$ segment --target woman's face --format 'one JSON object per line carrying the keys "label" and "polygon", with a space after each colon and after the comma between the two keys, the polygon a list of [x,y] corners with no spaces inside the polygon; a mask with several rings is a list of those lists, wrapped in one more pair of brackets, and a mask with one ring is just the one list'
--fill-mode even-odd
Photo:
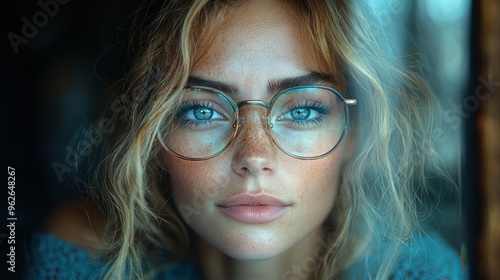
{"label": "woman's face", "polygon": [[[265,107],[245,106],[239,110],[246,120],[235,140],[227,150],[212,159],[201,161],[185,161],[170,154],[166,155],[172,190],[175,203],[185,221],[199,236],[221,252],[236,259],[243,260],[267,259],[278,255],[292,248],[306,238],[316,233],[332,209],[338,189],[340,166],[346,155],[345,144],[341,144],[334,152],[323,158],[315,160],[299,160],[286,155],[273,143],[259,119],[258,114],[265,114]],[[233,98],[235,102],[251,99],[269,101],[274,93],[268,92],[269,83],[302,76],[315,72],[321,73],[322,66],[311,59],[312,48],[306,43],[302,29],[293,12],[276,1],[253,1],[247,4],[230,8],[213,44],[209,46],[199,46],[200,49],[209,48],[202,57],[197,57],[191,75],[205,80],[221,82],[234,86],[239,92]],[[324,85],[339,87],[324,80]]]}

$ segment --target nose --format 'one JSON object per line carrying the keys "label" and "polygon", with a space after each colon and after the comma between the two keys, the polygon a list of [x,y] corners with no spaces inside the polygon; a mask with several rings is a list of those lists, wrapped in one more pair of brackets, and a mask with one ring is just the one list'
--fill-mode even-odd
{"label": "nose", "polygon": [[266,109],[262,107],[251,106],[240,108],[240,114],[242,115],[242,119],[233,149],[235,150],[232,161],[232,167],[233,171],[242,176],[268,174],[273,172],[276,167],[276,147],[272,141],[267,128]]}

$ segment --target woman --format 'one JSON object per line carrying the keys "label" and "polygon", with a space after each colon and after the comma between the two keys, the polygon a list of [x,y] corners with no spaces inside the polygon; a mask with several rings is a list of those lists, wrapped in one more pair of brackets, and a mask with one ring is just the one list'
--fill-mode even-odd
{"label": "woman", "polygon": [[394,63],[371,32],[374,23],[370,20],[369,7],[345,1],[216,1],[197,0],[193,1],[167,1],[154,18],[149,19],[138,36],[139,48],[131,69],[99,121],[98,127],[112,128],[101,150],[102,157],[87,185],[89,197],[84,200],[69,202],[50,217],[42,233],[36,236],[33,263],[27,273],[33,277],[131,279],[341,279],[399,279],[403,278],[460,279],[463,275],[457,255],[434,235],[421,234],[417,213],[419,193],[433,188],[425,181],[428,171],[445,177],[430,147],[420,145],[429,140],[436,107],[434,98],[418,74]]}

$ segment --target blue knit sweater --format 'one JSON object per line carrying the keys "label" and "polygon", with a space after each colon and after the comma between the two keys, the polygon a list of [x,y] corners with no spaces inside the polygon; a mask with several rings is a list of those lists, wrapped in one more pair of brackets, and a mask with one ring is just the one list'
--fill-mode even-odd
{"label": "blue knit sweater", "polygon": [[[37,232],[34,236],[28,254],[26,276],[26,280],[67,279],[101,279],[103,275],[104,265],[100,259],[92,256],[91,252],[72,243],[67,242],[49,234]],[[401,249],[396,266],[391,275],[391,279],[450,279],[454,280],[467,279],[458,254],[436,236],[423,236],[413,240]],[[202,279],[193,259],[188,258],[182,262],[168,267],[161,272],[155,279],[182,280],[198,280]],[[381,242],[378,248],[373,249],[374,254],[354,265],[350,270],[348,279],[368,279],[369,276],[374,277],[379,263],[384,256],[384,242]],[[300,275],[288,275],[283,279],[299,279]]]}

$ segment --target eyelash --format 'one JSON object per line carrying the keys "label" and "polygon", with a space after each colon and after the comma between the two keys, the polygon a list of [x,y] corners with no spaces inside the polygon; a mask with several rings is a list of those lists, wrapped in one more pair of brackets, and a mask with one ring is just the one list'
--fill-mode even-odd
{"label": "eyelash", "polygon": [[204,108],[209,109],[215,111],[213,105],[206,101],[194,100],[196,101],[186,101],[182,102],[181,106],[180,106],[176,115],[183,125],[193,126],[191,127],[209,126],[212,122],[212,120],[201,120],[199,121],[189,120],[183,117],[185,113],[195,109],[198,108]]}
{"label": "eyelash", "polygon": [[303,101],[296,104],[288,107],[288,109],[284,115],[289,114],[294,110],[298,109],[305,108],[316,111],[319,115],[313,119],[299,120],[290,119],[286,119],[290,125],[297,127],[305,128],[314,126],[318,126],[325,122],[326,118],[326,115],[330,114],[331,111],[329,107],[319,102],[311,101]]}
{"label": "eyelash", "polygon": [[312,109],[323,115],[329,115],[331,111],[329,107],[319,102],[306,100],[307,101],[301,101],[301,103],[291,106],[289,106],[288,111],[289,112],[296,109],[305,108]]}

